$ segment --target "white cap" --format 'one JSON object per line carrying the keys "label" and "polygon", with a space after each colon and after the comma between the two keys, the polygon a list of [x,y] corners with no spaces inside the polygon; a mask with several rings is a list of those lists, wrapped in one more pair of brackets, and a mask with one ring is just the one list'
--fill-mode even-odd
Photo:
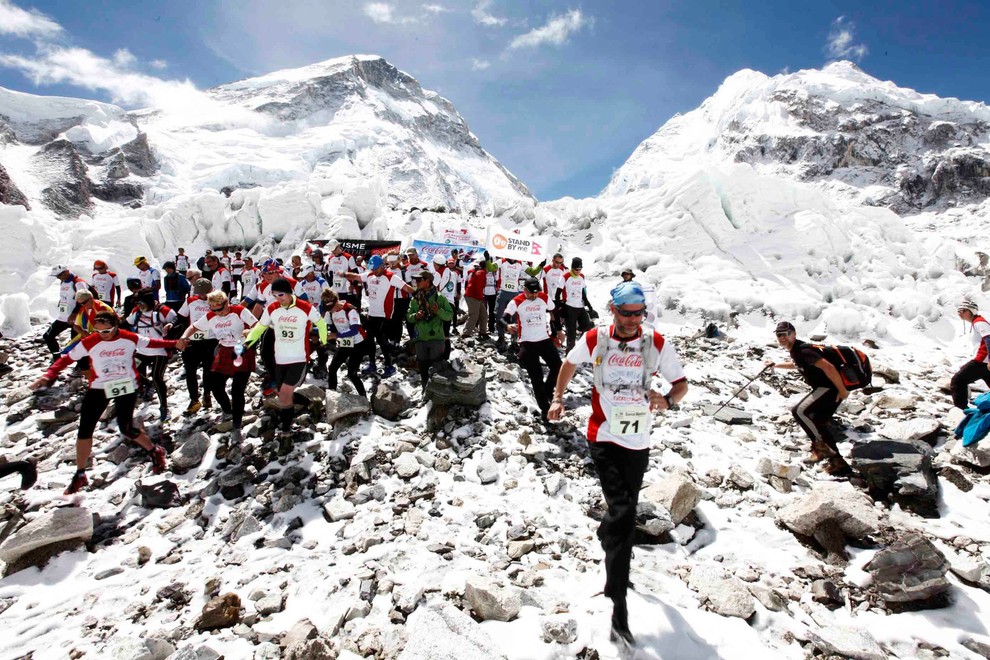
{"label": "white cap", "polygon": [[328,250],[332,252],[333,251],[337,249],[340,245],[339,241],[335,240],[337,239],[333,239],[328,242],[326,246]]}
{"label": "white cap", "polygon": [[433,263],[439,265],[446,265],[448,259],[443,255],[438,253],[433,256]]}
{"label": "white cap", "polygon": [[59,264],[52,267],[50,271],[50,276],[55,277],[59,276],[61,274],[70,270],[67,266]]}
{"label": "white cap", "polygon": [[310,265],[306,265],[301,268],[299,274],[300,277],[304,277],[310,274],[316,272],[314,267],[311,263]]}

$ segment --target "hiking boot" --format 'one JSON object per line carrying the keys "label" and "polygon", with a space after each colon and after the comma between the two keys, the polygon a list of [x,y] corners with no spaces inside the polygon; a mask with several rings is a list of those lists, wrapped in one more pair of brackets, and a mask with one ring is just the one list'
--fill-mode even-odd
{"label": "hiking boot", "polygon": [[88,477],[84,471],[77,470],[71,480],[68,486],[64,492],[64,495],[72,495],[85,488],[89,485]]}
{"label": "hiking boot", "polygon": [[166,422],[169,417],[168,409],[167,406],[160,406],[159,419],[162,422]]}
{"label": "hiking boot", "polygon": [[610,640],[614,642],[619,641],[629,646],[635,646],[635,639],[630,630],[628,624],[628,615],[627,606],[625,600],[615,600],[613,610],[611,622]]}
{"label": "hiking boot", "polygon": [[152,474],[160,474],[166,470],[166,450],[160,445],[156,444],[152,449],[147,452],[152,465]]}
{"label": "hiking boot", "polygon": [[211,396],[207,393],[205,393],[202,400],[203,408],[207,409],[211,408],[212,404],[212,400]]}
{"label": "hiking boot", "polygon": [[279,456],[287,456],[293,449],[292,432],[283,430],[278,433],[277,438],[279,444],[278,451]]}
{"label": "hiking boot", "polygon": [[852,468],[849,465],[841,456],[832,456],[828,461],[823,468],[825,472],[831,476],[840,477],[847,477],[853,474]]}
{"label": "hiking boot", "polygon": [[192,402],[191,402],[184,413],[184,415],[189,416],[193,415],[199,412],[202,407],[201,401],[197,400]]}
{"label": "hiking boot", "polygon": [[375,365],[369,365],[361,371],[361,375],[368,376],[377,375],[377,369]]}
{"label": "hiking boot", "polygon": [[230,432],[230,445],[240,444],[242,441],[242,433],[240,428],[232,428]]}
{"label": "hiking boot", "polygon": [[816,441],[812,441],[812,447],[810,455],[803,461],[808,464],[815,464],[827,459],[837,456],[836,451],[824,443]]}

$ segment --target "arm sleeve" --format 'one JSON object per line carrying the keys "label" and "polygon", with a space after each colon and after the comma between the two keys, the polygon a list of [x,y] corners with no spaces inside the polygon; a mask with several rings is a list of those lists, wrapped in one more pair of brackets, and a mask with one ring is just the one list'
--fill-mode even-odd
{"label": "arm sleeve", "polygon": [[245,344],[250,345],[256,342],[264,333],[268,326],[259,321],[250,331],[245,341]]}
{"label": "arm sleeve", "polygon": [[444,322],[450,321],[453,317],[453,309],[450,302],[446,298],[445,296],[437,295],[436,297],[439,307],[437,317]]}
{"label": "arm sleeve", "polygon": [[[59,356],[57,360],[51,365],[49,367],[44,374],[45,379],[52,383],[56,380],[59,374],[66,368],[76,360],[70,354],[64,354]],[[77,349],[74,346],[72,353]]]}

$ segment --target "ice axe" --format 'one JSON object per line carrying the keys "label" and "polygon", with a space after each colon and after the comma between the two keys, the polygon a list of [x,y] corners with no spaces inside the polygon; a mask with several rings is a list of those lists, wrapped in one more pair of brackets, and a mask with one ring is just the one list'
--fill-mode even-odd
{"label": "ice axe", "polygon": [[751,383],[765,373],[768,369],[772,368],[772,364],[766,364],[757,374],[752,377],[732,394],[732,396],[723,403],[711,416],[713,417],[730,403],[744,389]]}

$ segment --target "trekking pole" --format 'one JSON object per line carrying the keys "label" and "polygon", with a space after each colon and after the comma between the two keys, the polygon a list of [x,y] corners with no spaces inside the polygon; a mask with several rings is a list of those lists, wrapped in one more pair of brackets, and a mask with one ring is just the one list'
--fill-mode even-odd
{"label": "trekking pole", "polygon": [[744,389],[751,383],[758,378],[769,369],[770,369],[772,365],[766,364],[763,369],[751,378],[733,393],[733,395],[720,406],[711,416],[713,417],[724,408]]}

